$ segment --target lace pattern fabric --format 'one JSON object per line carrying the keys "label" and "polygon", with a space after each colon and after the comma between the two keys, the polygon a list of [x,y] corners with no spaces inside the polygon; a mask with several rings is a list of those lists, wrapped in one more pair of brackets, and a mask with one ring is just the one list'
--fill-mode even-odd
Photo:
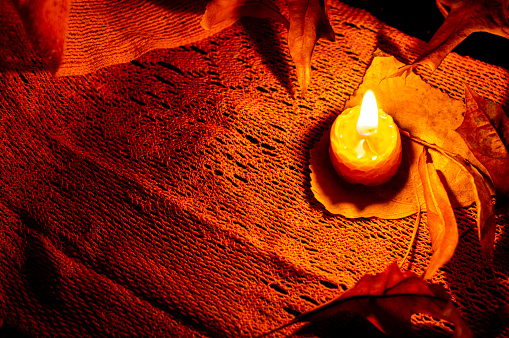
{"label": "lace pattern fabric", "polygon": [[[404,61],[415,59],[424,44],[382,23],[368,13],[336,2],[330,11],[331,23],[336,32],[336,43],[319,42],[313,57],[313,81],[305,97],[299,95],[293,64],[286,47],[284,28],[269,21],[246,19],[214,35],[152,51],[140,56],[131,44],[117,61],[124,62],[136,55],[135,61],[108,66],[82,76],[52,77],[30,47],[11,6],[3,2],[0,26],[6,37],[0,80],[0,316],[7,324],[30,336],[116,336],[241,337],[257,336],[352,287],[363,274],[379,272],[403,256],[411,236],[415,215],[398,220],[370,219],[349,219],[328,214],[310,192],[309,152],[361,82],[377,46]],[[507,335],[496,311],[509,297],[506,218],[499,218],[494,262],[491,266],[483,259],[475,230],[462,237],[454,258],[432,280],[445,285],[476,336]],[[461,100],[465,83],[490,100],[506,105],[509,76],[507,70],[452,53],[434,74],[419,70],[427,82]],[[289,327],[285,332],[322,337],[334,336],[340,330],[346,336],[383,336],[364,320],[347,314],[315,325]],[[409,262],[409,269],[421,274],[429,260],[431,247],[426,226],[421,226]],[[451,325],[420,315],[412,318],[420,336],[450,336]],[[475,207],[455,210],[460,232],[475,226]],[[190,13],[176,12],[181,21]]]}

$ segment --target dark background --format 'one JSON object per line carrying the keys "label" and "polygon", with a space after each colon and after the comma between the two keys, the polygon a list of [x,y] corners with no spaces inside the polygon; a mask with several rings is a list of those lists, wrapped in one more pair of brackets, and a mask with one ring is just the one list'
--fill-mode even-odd
{"label": "dark background", "polygon": [[[389,25],[409,35],[428,42],[444,21],[444,17],[437,8],[434,0],[342,0],[340,1],[353,7],[365,9],[379,19]],[[478,32],[472,34],[453,50],[456,53],[509,69],[509,40],[505,38],[491,34],[482,32]]]}

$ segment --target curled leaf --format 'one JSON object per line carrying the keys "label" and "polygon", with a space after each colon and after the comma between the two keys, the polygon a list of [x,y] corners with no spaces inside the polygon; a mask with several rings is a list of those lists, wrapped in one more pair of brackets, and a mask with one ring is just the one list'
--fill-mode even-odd
{"label": "curled leaf", "polygon": [[424,279],[430,279],[437,270],[448,262],[453,255],[458,242],[458,229],[454,213],[445,188],[433,164],[429,159],[427,148],[424,148],[419,158],[419,174],[422,181],[427,210],[427,222],[430,234],[432,244],[433,254],[424,275]]}
{"label": "curled leaf", "polygon": [[295,62],[299,84],[303,93],[306,91],[311,79],[311,57],[317,41],[321,38],[325,37],[330,41],[335,41],[335,34],[329,22],[327,14],[326,1],[322,0],[288,0],[288,5],[290,16],[290,27],[288,35],[288,40],[291,57]]}
{"label": "curled leaf", "polygon": [[466,112],[462,123],[456,130],[463,138],[474,155],[487,170],[493,183],[495,190],[498,199],[502,200],[509,195],[509,154],[507,149],[496,129],[496,125],[500,129],[509,127],[509,123],[502,109],[497,110],[486,100],[471,90],[467,88],[465,92]]}
{"label": "curled leaf", "polygon": [[376,275],[364,275],[352,289],[348,290],[337,298],[297,317],[293,320],[264,335],[268,335],[290,325],[301,322],[310,322],[320,320],[341,311],[348,311],[357,313],[363,316],[384,333],[394,336],[407,337],[412,335],[411,316],[415,313],[425,313],[452,322],[455,326],[454,337],[471,337],[472,333],[451,301],[450,297],[446,291],[441,285],[431,284],[426,282],[410,271],[401,272],[396,263],[392,263],[385,271]]}
{"label": "curled leaf", "polygon": [[455,155],[453,158],[454,161],[470,174],[471,182],[476,195],[476,199],[477,215],[476,220],[478,231],[478,235],[482,250],[484,255],[490,260],[493,256],[493,248],[495,236],[496,226],[494,214],[494,206],[492,202],[492,197],[485,180],[481,174],[469,163],[459,156]]}
{"label": "curled leaf", "polygon": [[[444,22],[430,40],[421,54],[411,65],[406,66],[399,71],[400,75],[420,64],[429,66],[434,71],[451,51],[467,37],[472,33],[477,32],[487,32],[504,37],[509,38],[509,27],[507,19],[507,0],[489,0],[485,1],[471,0],[436,0],[437,5],[446,18]],[[451,10],[447,11],[446,7]]]}
{"label": "curled leaf", "polygon": [[242,17],[269,18],[281,23],[288,29],[289,27],[289,21],[280,13],[278,8],[269,0],[213,0],[208,3],[204,14],[200,23],[204,29],[209,30],[218,25],[223,24],[226,26],[232,25]]}
{"label": "curled leaf", "polygon": [[483,176],[475,167],[460,156],[446,151],[443,149],[433,144],[427,142],[417,137],[413,136],[403,131],[402,133],[416,142],[433,149],[441,153],[455,163],[468,174],[472,185],[474,187],[475,199],[477,210],[477,214],[476,221],[478,229],[478,234],[482,250],[485,256],[489,259],[491,259],[493,254],[493,247],[495,235],[495,221],[494,206],[492,202],[492,197],[488,186]]}

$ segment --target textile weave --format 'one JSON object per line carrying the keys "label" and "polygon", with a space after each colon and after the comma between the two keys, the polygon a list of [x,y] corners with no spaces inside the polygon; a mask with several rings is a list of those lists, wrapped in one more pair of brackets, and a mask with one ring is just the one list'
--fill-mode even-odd
{"label": "textile weave", "polygon": [[[286,44],[286,31],[281,25],[265,20],[246,19],[215,34],[190,30],[191,38],[182,37],[141,56],[134,44],[97,53],[114,62],[99,61],[93,66],[74,65],[81,76],[52,77],[32,48],[11,3],[3,1],[0,5],[0,94],[0,313],[5,324],[28,336],[164,336],[187,337],[249,337],[260,335],[352,287],[363,274],[379,272],[403,256],[411,236],[415,215],[397,220],[347,218],[329,214],[314,198],[310,188],[309,152],[361,82],[377,47],[405,62],[415,59],[425,44],[384,24],[367,12],[334,1],[329,16],[337,42],[319,42],[313,56],[312,83],[305,97],[300,96],[293,63]],[[453,258],[432,280],[447,287],[465,319],[479,337],[509,335],[498,315],[509,297],[508,218],[499,218],[494,259],[490,264],[482,257],[475,228],[464,235]],[[435,73],[419,70],[425,81],[461,101],[465,83],[485,97],[507,107],[508,70],[451,53]],[[291,327],[282,332],[305,336],[384,336],[364,319],[347,313],[317,324]],[[424,216],[407,268],[422,274],[432,252]],[[420,336],[450,336],[451,325],[420,314],[412,319]],[[475,207],[455,210],[460,233],[475,226]],[[72,33],[66,48],[79,56],[79,48],[93,48],[72,42],[87,39],[87,30],[71,29]],[[198,23],[201,12],[185,11],[168,13],[182,22]],[[73,67],[72,54],[63,65],[62,74]]]}

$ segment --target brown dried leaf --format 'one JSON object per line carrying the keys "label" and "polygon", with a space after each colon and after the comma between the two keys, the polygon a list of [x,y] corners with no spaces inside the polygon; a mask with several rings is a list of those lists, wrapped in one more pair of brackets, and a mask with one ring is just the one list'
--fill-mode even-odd
{"label": "brown dried leaf", "polygon": [[456,156],[455,161],[463,167],[465,171],[470,172],[472,184],[475,188],[477,213],[476,221],[478,229],[478,234],[482,250],[487,259],[492,259],[494,242],[495,237],[496,225],[494,214],[494,207],[489,189],[483,176],[471,165],[458,156]]}
{"label": "brown dried leaf", "polygon": [[[399,127],[412,135],[420,138],[427,142],[434,144],[450,152],[461,156],[477,166],[478,162],[461,137],[454,130],[460,126],[465,112],[465,105],[462,101],[453,99],[438,89],[432,87],[412,72],[407,78],[397,78],[385,79],[388,75],[393,73],[404,64],[392,57],[375,57],[367,71],[361,84],[353,97],[346,103],[346,107],[352,107],[361,104],[364,93],[370,89],[374,91],[379,108],[392,116]],[[462,182],[469,184],[468,174],[460,174]],[[444,173],[449,186],[453,178]],[[438,170],[442,169],[434,162]]]}
{"label": "brown dried leaf", "polygon": [[423,185],[424,193],[427,209],[427,222],[431,238],[433,254],[429,264],[424,274],[424,279],[430,279],[437,270],[448,262],[453,255],[458,242],[458,229],[454,213],[446,191],[437,173],[433,164],[429,158],[427,148],[425,147],[419,158],[419,174]]}
{"label": "brown dried leaf", "polygon": [[289,21],[280,13],[278,8],[269,0],[213,0],[208,3],[204,14],[200,23],[204,29],[209,30],[215,26],[222,25],[226,27],[233,24],[241,18],[243,17],[270,18],[285,25],[286,28],[289,29]]}
{"label": "brown dried leaf", "polygon": [[298,80],[302,93],[305,93],[311,81],[311,57],[317,41],[321,38],[325,37],[330,41],[335,41],[335,34],[328,20],[326,0],[288,0],[288,5],[290,16],[290,27],[288,35],[288,40],[290,52],[296,66]]}
{"label": "brown dried leaf", "polygon": [[463,138],[475,156],[487,170],[492,181],[496,192],[497,198],[501,200],[505,199],[509,194],[509,153],[501,138],[497,132],[496,128],[502,129],[507,128],[507,118],[501,107],[481,97],[473,91],[467,88],[465,92],[466,110],[463,122],[456,130]]}
{"label": "brown dried leaf", "polygon": [[492,197],[486,181],[479,171],[474,168],[471,164],[466,161],[460,156],[449,153],[437,146],[426,142],[416,137],[405,134],[408,136],[414,141],[438,151],[458,165],[466,172],[469,174],[471,185],[474,189],[475,195],[475,200],[477,208],[477,214],[476,221],[478,229],[478,234],[482,250],[484,254],[488,259],[492,258],[496,226],[494,214],[494,206],[492,202]]}
{"label": "brown dried leaf", "polygon": [[[448,54],[471,33],[478,32],[487,32],[504,37],[509,38],[509,25],[507,19],[507,0],[488,0],[484,1],[474,0],[436,0],[437,5],[443,14],[447,14],[446,18],[444,22],[434,35],[418,58],[411,65],[403,67],[410,70],[420,64],[427,65],[434,71]],[[445,6],[450,8],[448,15]],[[401,69],[400,73],[404,73]]]}
{"label": "brown dried leaf", "polygon": [[68,15],[70,7],[70,0],[12,0],[19,14],[26,32],[32,44],[46,63],[50,71],[55,74],[59,67],[62,61],[68,26]]}
{"label": "brown dried leaf", "polygon": [[[381,80],[399,68],[403,64],[392,57],[375,57],[367,71],[363,81],[359,88],[346,104],[346,108],[360,105],[364,94],[369,89],[374,90],[379,107],[392,116],[400,128],[406,130],[430,143],[436,144],[475,163],[475,158],[461,138],[454,130],[460,125],[465,107],[463,102],[452,99],[444,93],[428,85],[418,75],[410,74],[406,79],[397,78]],[[417,172],[418,157],[422,150],[422,146],[403,137],[403,161],[396,176],[385,184],[375,187],[366,187],[359,185],[350,185],[340,180],[330,163],[328,152],[329,135],[327,130],[321,139],[310,152],[311,188],[317,200],[321,202],[329,212],[352,218],[377,216],[388,219],[401,218],[417,212],[418,208],[416,204],[409,172]],[[432,153],[434,166],[443,174],[450,199],[453,207],[469,206],[475,201],[475,195],[470,186],[470,175],[457,166],[451,166],[449,159],[440,154]],[[421,185],[419,191],[420,201],[424,201]],[[424,211],[426,206],[422,205]]]}
{"label": "brown dried leaf", "polygon": [[401,272],[396,263],[392,263],[385,271],[376,275],[364,275],[353,288],[347,291],[337,298],[297,317],[288,323],[269,332],[265,336],[295,323],[316,321],[342,311],[348,311],[360,314],[367,318],[370,322],[383,332],[393,336],[402,337],[412,336],[411,316],[415,313],[425,313],[452,322],[455,326],[454,337],[472,337],[472,333],[453,304],[445,289],[440,285],[427,283],[410,271]]}

